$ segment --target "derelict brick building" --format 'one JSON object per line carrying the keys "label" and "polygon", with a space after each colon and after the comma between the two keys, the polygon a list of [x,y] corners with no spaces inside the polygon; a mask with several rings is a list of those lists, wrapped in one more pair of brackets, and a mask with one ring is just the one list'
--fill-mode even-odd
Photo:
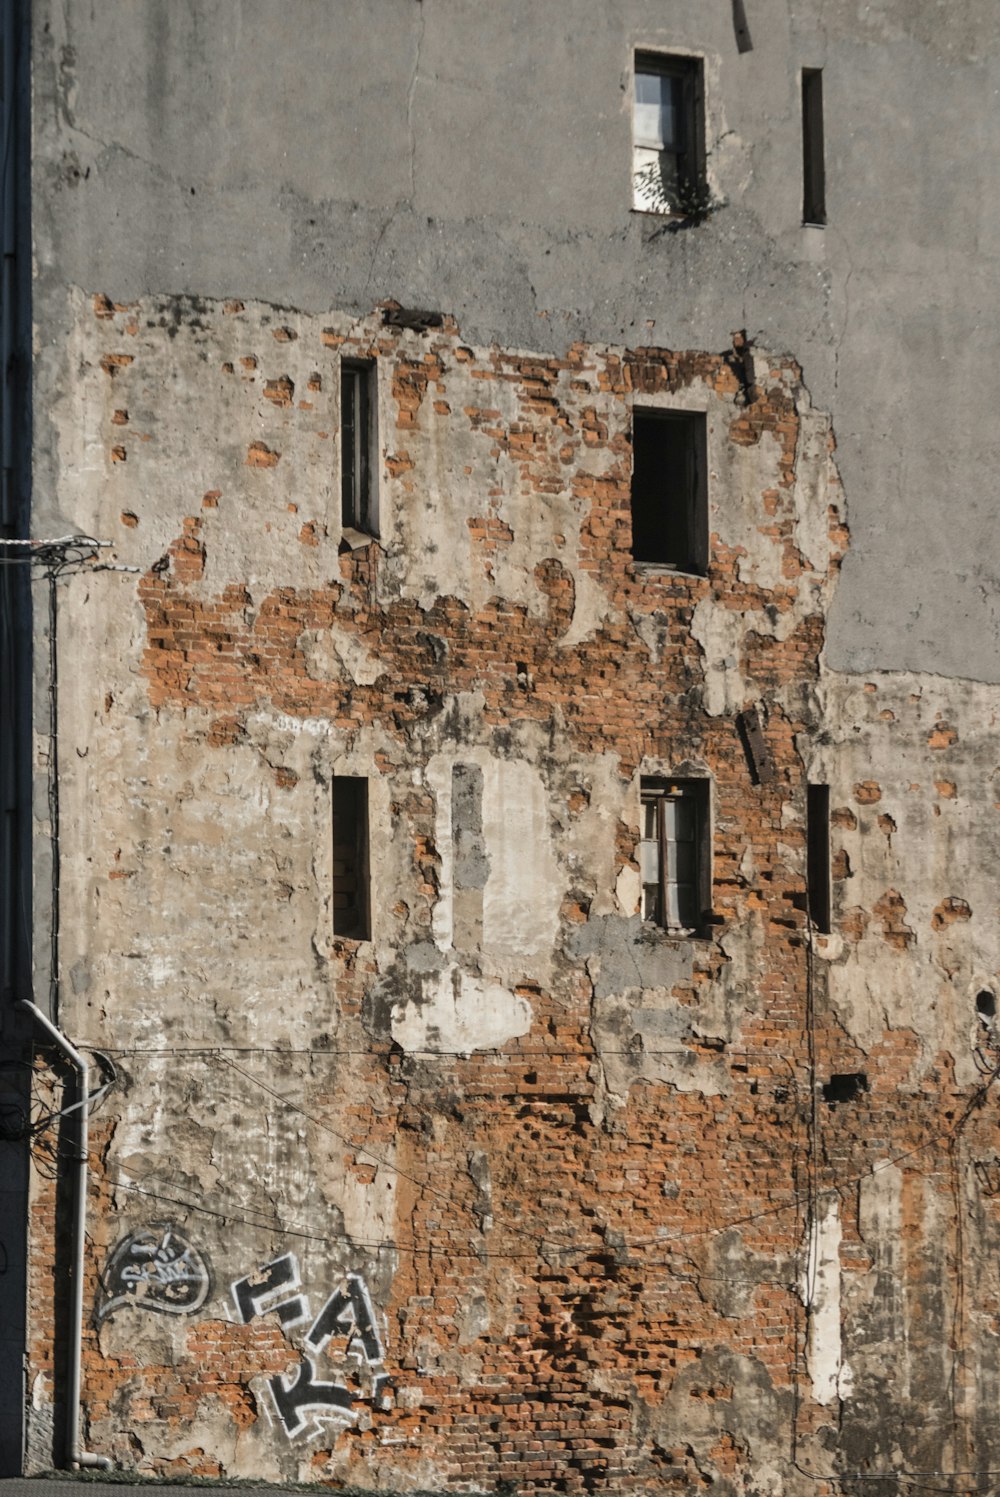
{"label": "derelict brick building", "polygon": [[8,1469],[106,1461],[127,1470],[476,1490],[506,1479],[527,1491],[857,1491],[860,1478],[989,1490],[999,1451],[996,833],[998,681],[987,387],[995,287],[987,168],[999,26],[990,6],[899,2],[863,12],[838,0],[475,6],[467,0],[67,6],[37,0],[6,17],[9,263],[5,294],[5,874],[3,1428]]}

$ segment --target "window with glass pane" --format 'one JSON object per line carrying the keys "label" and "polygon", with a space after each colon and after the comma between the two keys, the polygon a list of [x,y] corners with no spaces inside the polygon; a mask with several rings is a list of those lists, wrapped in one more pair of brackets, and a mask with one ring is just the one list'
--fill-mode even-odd
{"label": "window with glass pane", "polygon": [[683,215],[699,193],[704,176],[701,116],[701,60],[660,54],[638,53],[635,62],[633,128],[633,206],[646,211]]}
{"label": "window with glass pane", "polygon": [[704,924],[709,901],[709,786],[706,780],[672,781],[644,777],[641,781],[641,829],[639,855],[642,889],[641,917],[677,933],[696,934]]}

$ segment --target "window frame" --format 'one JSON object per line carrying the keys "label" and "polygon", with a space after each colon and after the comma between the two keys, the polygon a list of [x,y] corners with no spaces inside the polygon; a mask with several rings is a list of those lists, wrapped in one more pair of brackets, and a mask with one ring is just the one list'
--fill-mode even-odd
{"label": "window frame", "polygon": [[[331,871],[332,905],[331,927],[334,938],[361,941],[371,940],[370,814],[369,780],[366,776],[336,774],[332,776],[331,799]],[[338,873],[338,849],[352,848],[353,856],[346,872]],[[342,819],[348,823],[346,840],[338,841],[338,822]],[[338,895],[351,893],[353,888],[355,898],[347,907],[339,904]],[[337,810],[339,801],[344,811]]]}
{"label": "window frame", "polygon": [[802,221],[805,226],[825,227],[827,223],[823,91],[823,70],[819,68],[801,68],[801,102],[803,169],[803,198]]}
{"label": "window frame", "polygon": [[340,436],[340,511],[342,536],[353,548],[379,538],[378,385],[377,360],[342,358],[340,364],[339,432]]}
{"label": "window frame", "polygon": [[[657,926],[671,937],[703,938],[711,921],[712,905],[712,782],[707,776],[687,777],[643,773],[639,780],[640,816],[637,856],[640,869],[640,915],[644,924]],[[668,809],[682,804],[690,811],[693,829],[691,838],[670,837],[669,816]],[[678,870],[680,859],[677,848],[685,842],[692,843],[692,869],[690,879],[670,879],[669,872]],[[647,810],[655,807],[655,838],[647,837]],[[647,860],[655,856],[656,876],[650,880],[645,877]],[[644,847],[656,844],[656,855],[644,853]],[[690,892],[682,897],[678,891],[671,895],[672,884],[676,892],[685,886]]]}
{"label": "window frame", "polygon": [[[632,162],[631,181],[633,210],[671,218],[685,219],[700,211],[706,194],[707,182],[705,135],[705,105],[704,60],[702,55],[635,48],[632,60]],[[640,136],[638,117],[638,79],[640,75],[671,79],[679,83],[681,96],[678,117],[682,142],[678,150],[671,150],[659,141],[648,143]],[[660,183],[655,190],[663,193],[661,203],[654,201],[654,188],[642,188],[639,184],[643,172],[647,172],[653,163],[639,164],[638,152],[657,152],[661,162]],[[672,155],[677,159],[676,175],[681,188],[663,186],[662,158]],[[670,201],[671,190],[678,194],[674,201]]]}
{"label": "window frame", "polygon": [[[706,576],[709,568],[708,420],[706,411],[660,406],[633,405],[630,417],[630,432],[632,451],[632,471],[630,484],[631,552],[633,564],[640,569],[660,568],[685,575]],[[648,473],[641,476],[640,470],[655,462],[657,454],[648,452],[640,456],[639,449],[649,439],[639,437],[640,428],[652,430],[661,425],[686,428],[685,450],[682,457],[684,473],[666,473],[657,495],[639,493],[639,485],[644,479],[652,484]],[[676,488],[682,488],[683,522],[683,545],[651,547],[640,541],[641,550],[655,550],[657,554],[637,554],[637,535],[649,535],[654,528],[651,511],[661,504],[676,534]],[[646,511],[640,517],[638,505]]]}
{"label": "window frame", "polygon": [[827,783],[811,782],[807,784],[806,845],[806,884],[808,917],[814,930],[820,934],[830,934],[832,927],[832,875],[830,817],[830,787]]}

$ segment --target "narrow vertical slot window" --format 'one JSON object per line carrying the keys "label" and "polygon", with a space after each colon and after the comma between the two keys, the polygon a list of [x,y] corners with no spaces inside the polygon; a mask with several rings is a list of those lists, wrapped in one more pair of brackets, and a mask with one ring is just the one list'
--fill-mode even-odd
{"label": "narrow vertical slot window", "polygon": [[641,821],[639,855],[642,886],[641,918],[676,934],[698,935],[703,929],[711,901],[709,786],[706,780],[674,781],[644,777],[641,781]]}
{"label": "narrow vertical slot window", "polygon": [[666,565],[681,571],[703,574],[708,562],[708,529],[705,440],[705,416],[700,413],[633,411],[633,468],[631,494],[632,534],[632,556],[636,562]]}
{"label": "narrow vertical slot window", "polygon": [[803,220],[806,224],[822,226],[826,223],[824,137],[822,69],[803,69],[801,77],[802,93],[803,191]]}
{"label": "narrow vertical slot window", "polygon": [[366,539],[378,536],[376,409],[376,372],[374,364],[345,362],[341,366],[341,511],[342,529],[350,541],[355,536]]}
{"label": "narrow vertical slot window", "polygon": [[808,915],[815,929],[821,933],[829,933],[831,928],[831,904],[829,787],[824,784],[810,784],[807,788],[807,873]]}
{"label": "narrow vertical slot window", "polygon": [[361,940],[370,936],[370,902],[368,780],[360,777],[333,776],[333,930],[335,935]]}

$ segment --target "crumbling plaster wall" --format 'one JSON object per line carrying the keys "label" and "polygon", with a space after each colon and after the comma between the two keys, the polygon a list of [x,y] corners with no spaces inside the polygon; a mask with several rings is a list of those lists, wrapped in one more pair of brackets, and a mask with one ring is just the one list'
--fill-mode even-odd
{"label": "crumbling plaster wall", "polygon": [[[254,297],[320,313],[331,304],[363,313],[385,296],[454,313],[469,340],[558,354],[575,340],[720,349],[739,326],[767,347],[795,350],[818,406],[833,415],[855,542],[831,616],[827,658],[842,670],[916,670],[998,681],[992,506],[981,475],[996,468],[988,390],[980,374],[992,361],[992,328],[982,309],[996,305],[995,66],[999,21],[993,0],[967,0],[943,21],[937,0],[887,0],[861,8],[851,0],[757,0],[747,13],[753,50],[738,52],[729,3],[579,0],[558,9],[512,0],[485,12],[477,0],[371,0],[363,6],[241,0],[220,14],[192,0],[107,0],[100,6],[34,4],[36,305],[41,363],[37,499],[48,503],[47,364],[67,332],[63,288],[112,286],[121,299],[159,293]],[[630,211],[630,75],[635,47],[689,50],[705,57],[710,178],[723,207],[697,228],[670,232],[657,219]],[[828,225],[825,231],[801,225],[800,71],[824,68]],[[933,555],[939,584],[923,585]]]}
{"label": "crumbling plaster wall", "polygon": [[[817,1475],[997,1467],[994,727],[997,710],[986,320],[996,300],[991,159],[996,15],[986,4],[761,0],[749,13],[753,51],[737,54],[729,7],[641,1],[569,7],[570,25],[522,2],[34,6],[35,534],[83,527],[140,570],[60,583],[63,736],[62,1020],[80,1042],[114,1050],[120,1080],[98,1112],[87,1301],[86,1437],[141,1469],[487,1485],[501,1475],[551,1490],[712,1480],[723,1490],[814,1490]],[[714,484],[712,579],[629,578],[627,402],[683,399],[706,409]],[[688,48],[705,56],[711,184],[725,205],[695,230],[629,213],[629,73],[637,45]],[[708,943],[651,941],[634,914],[638,767],[712,771],[718,923]],[[336,545],[337,358],[341,338],[383,366],[385,546],[343,558]],[[330,777],[368,774],[376,839],[374,941],[356,947],[330,937]],[[36,1142],[32,1221],[31,1461],[51,1460],[55,1239],[50,1133]],[[804,779],[832,786],[835,932],[807,941],[802,911]],[[823,66],[830,222],[825,232],[799,224],[799,68]],[[174,1309],[107,1308],[124,1266],[115,1245],[158,1246]],[[745,327],[762,353],[763,420],[720,353],[680,355],[670,375],[623,349],[722,350]],[[386,333],[371,308],[388,296],[456,318],[439,339]],[[754,787],[733,727],[733,713],[755,700],[778,783]],[[302,1430],[288,1401],[304,1366],[356,1395],[350,1419],[330,1392]],[[230,1287],[268,1262],[296,1274],[246,1324]],[[336,1336],[320,1352],[308,1333],[328,1294],[352,1289]],[[39,796],[39,991],[45,986],[47,869],[44,795]],[[812,1112],[810,1082],[863,1074],[868,1085]],[[40,789],[46,759],[43,631],[38,631]],[[853,543],[831,589],[845,540],[830,418]],[[309,1314],[285,1327],[273,1306],[307,1295]]]}
{"label": "crumbling plaster wall", "polygon": [[[62,1021],[76,1040],[112,1054],[120,1076],[96,1117],[84,1400],[89,1443],[142,1470],[485,1485],[502,1475],[550,1490],[691,1480],[812,1490],[791,1459],[813,1472],[989,1459],[988,1392],[996,1386],[993,1160],[992,1032],[975,1007],[1000,967],[990,927],[991,833],[981,816],[994,690],[884,675],[856,682],[821,666],[824,620],[847,539],[829,418],[813,407],[794,362],[757,349],[752,392],[732,354],[574,345],[559,358],[468,344],[455,324],[427,335],[386,329],[379,314],[313,316],[246,302],[156,298],[127,303],[72,293],[66,379],[50,414],[62,461],[57,502],[76,527],[113,539],[118,572],[88,572],[60,583],[63,789]],[[709,427],[711,566],[706,579],[634,567],[628,554],[631,403],[704,409]],[[638,773],[712,775],[714,927],[705,941],[670,940],[637,919]],[[340,551],[336,476],[340,353],[378,359],[382,544]],[[331,934],[331,779],[363,773],[371,785],[373,928],[370,943]],[[44,1465],[52,1410],[52,1187],[40,1167],[34,1185],[31,1450]],[[829,781],[834,812],[835,935],[810,939],[805,922],[805,780]],[[733,714],[758,704],[776,777],[755,785]],[[114,1252],[152,1232],[166,1266],[136,1297]],[[811,1082],[861,1071],[869,1088],[813,1114]],[[362,1287],[320,1351],[314,1316],[355,1274]],[[326,1388],[300,1420],[294,1404],[305,1366]],[[279,1261],[293,1277],[267,1297],[259,1270]],[[236,1285],[246,1278],[260,1310],[244,1321]],[[975,1305],[954,1271],[976,1262]],[[309,1310],[279,1318],[275,1305],[305,1295]],[[328,1389],[339,1380],[354,1397],[349,1413]]]}

